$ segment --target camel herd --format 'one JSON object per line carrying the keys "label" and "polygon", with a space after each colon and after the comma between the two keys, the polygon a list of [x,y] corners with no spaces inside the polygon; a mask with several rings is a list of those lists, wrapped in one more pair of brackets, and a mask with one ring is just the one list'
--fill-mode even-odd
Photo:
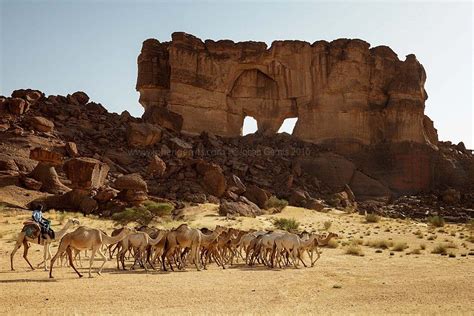
{"label": "camel herd", "polygon": [[[143,226],[133,229],[126,227],[114,230],[110,236],[106,233],[99,229],[81,226],[70,232],[66,230],[79,222],[72,218],[60,232],[56,233],[56,239],[60,241],[58,251],[52,258],[49,250],[52,240],[46,240],[41,243],[44,247],[44,268],[47,269],[49,259],[49,277],[53,277],[54,264],[58,258],[62,259],[67,256],[69,264],[81,278],[82,274],[76,269],[75,262],[82,266],[80,251],[90,251],[89,262],[89,277],[92,277],[91,271],[96,253],[102,258],[102,263],[97,272],[100,275],[107,260],[116,257],[117,269],[126,269],[126,258],[133,259],[133,263],[130,269],[134,269],[137,264],[147,271],[149,267],[155,270],[158,263],[165,270],[185,269],[188,263],[194,265],[197,270],[207,269],[208,264],[212,262],[223,268],[238,263],[240,259],[248,266],[262,264],[270,268],[291,266],[298,268],[301,262],[306,268],[308,266],[303,257],[306,253],[310,260],[309,265],[313,266],[320,257],[319,247],[327,244],[331,238],[338,237],[333,232],[325,235],[312,234],[305,232],[298,234],[282,231],[261,231],[253,230],[247,231],[219,226],[213,230],[192,228],[185,224],[171,230],[162,230],[152,227]],[[25,246],[24,257],[33,270],[33,267],[27,258],[29,242],[39,242],[20,234],[14,249],[11,254],[11,267],[13,271],[13,256],[21,245]]]}

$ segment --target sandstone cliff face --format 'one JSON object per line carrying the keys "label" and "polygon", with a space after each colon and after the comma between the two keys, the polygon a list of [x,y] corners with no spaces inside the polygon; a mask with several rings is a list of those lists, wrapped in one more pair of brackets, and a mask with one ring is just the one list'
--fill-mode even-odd
{"label": "sandstone cliff face", "polygon": [[258,130],[266,135],[276,133],[286,118],[298,118],[293,135],[303,140],[342,148],[347,152],[351,148],[358,150],[361,146],[385,143],[411,142],[437,146],[437,135],[432,123],[424,114],[424,103],[427,97],[424,87],[426,76],[423,68],[414,55],[409,55],[402,62],[390,48],[383,46],[371,48],[369,44],[361,40],[339,39],[331,42],[319,41],[312,44],[300,41],[274,41],[269,49],[263,42],[204,41],[185,33],[173,33],[171,42],[161,43],[154,39],[145,40],[138,62],[138,78],[136,87],[140,94],[140,102],[145,108],[145,117],[151,117],[150,113],[159,106],[181,115],[183,119],[182,130],[194,134],[206,131],[222,136],[234,137],[240,135],[244,118],[250,115],[257,120]]}

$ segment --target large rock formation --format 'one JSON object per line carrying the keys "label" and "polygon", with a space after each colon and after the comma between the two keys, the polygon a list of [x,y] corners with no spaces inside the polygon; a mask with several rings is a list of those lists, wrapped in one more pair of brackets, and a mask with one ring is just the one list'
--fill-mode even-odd
{"label": "large rock formation", "polygon": [[436,144],[437,136],[431,121],[424,116],[424,105],[427,95],[424,89],[425,71],[414,55],[408,55],[404,61],[400,61],[395,53],[386,46],[370,47],[369,43],[356,39],[339,39],[331,42],[317,41],[312,44],[301,41],[274,41],[269,49],[264,42],[203,41],[187,33],[173,33],[171,42],[161,43],[154,39],[145,40],[138,62],[138,72],[137,89],[140,93],[140,102],[145,108],[146,117],[156,107],[164,107],[183,116],[183,131],[197,134],[205,130],[218,135],[235,137],[240,135],[244,117],[251,116],[257,120],[259,131],[269,134],[276,133],[286,118],[299,117],[293,135],[305,140],[317,143],[334,142],[352,143],[368,145],[389,141],[398,142],[406,141]]}
{"label": "large rock formation", "polygon": [[[423,67],[413,55],[409,55],[402,62],[388,46],[371,47],[368,43],[358,39],[340,39],[330,42],[274,41],[269,49],[264,42],[203,41],[189,34],[179,32],[172,34],[172,41],[162,43],[152,38],[144,42],[138,61],[138,78],[136,87],[140,94],[140,102],[145,108],[144,119],[162,125],[169,115],[156,115],[164,112],[182,116],[182,130],[194,135],[205,131],[221,136],[240,137],[244,118],[249,115],[256,119],[259,132],[268,135],[276,133],[286,118],[299,118],[292,134],[302,140],[324,145],[359,162],[369,176],[382,181],[383,185],[397,192],[406,193],[432,189],[434,179],[434,153],[437,149],[438,138],[433,123],[423,112],[427,96],[424,86],[426,75]],[[348,177],[336,185],[350,183]],[[369,187],[379,186],[378,182]]]}

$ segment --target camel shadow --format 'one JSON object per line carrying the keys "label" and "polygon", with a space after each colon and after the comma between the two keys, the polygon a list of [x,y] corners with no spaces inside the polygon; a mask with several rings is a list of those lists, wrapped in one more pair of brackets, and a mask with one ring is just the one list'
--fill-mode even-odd
{"label": "camel shadow", "polygon": [[0,284],[15,283],[35,283],[52,282],[57,282],[57,280],[55,279],[12,279],[10,280],[0,280]]}

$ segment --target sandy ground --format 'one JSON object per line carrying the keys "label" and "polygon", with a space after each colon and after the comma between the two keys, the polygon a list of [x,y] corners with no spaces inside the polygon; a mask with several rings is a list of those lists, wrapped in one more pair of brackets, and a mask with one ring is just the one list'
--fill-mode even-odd
{"label": "sandy ground", "polygon": [[[30,271],[19,250],[14,260],[16,271],[10,272],[9,254],[14,244],[13,240],[20,229],[22,221],[30,216],[29,212],[6,208],[0,211],[0,291],[2,299],[0,314],[88,314],[92,313],[107,314],[161,314],[166,313],[189,314],[228,314],[328,314],[441,313],[474,314],[474,255],[474,244],[468,241],[469,231],[465,225],[449,225],[437,230],[412,221],[383,219],[378,223],[366,223],[363,216],[335,211],[321,213],[288,206],[281,214],[231,220],[217,216],[214,204],[188,208],[187,219],[191,226],[212,228],[217,224],[241,228],[272,228],[273,217],[296,218],[303,229],[321,231],[326,220],[332,222],[329,230],[340,234],[338,249],[324,248],[321,258],[313,268],[291,268],[270,270],[264,267],[250,268],[240,264],[224,270],[213,265],[206,271],[199,272],[189,267],[186,271],[166,273],[159,271],[146,273],[142,270],[130,271],[116,271],[114,262],[108,262],[103,276],[79,279],[70,267],[55,267],[55,279],[48,279],[48,273],[40,269]],[[345,251],[350,240],[360,240],[363,244],[375,240],[386,240],[395,243],[406,242],[409,248],[399,252],[386,249],[379,253],[367,245],[362,245],[363,256],[347,255]],[[111,231],[115,224],[110,221],[82,217],[78,214],[48,213],[56,229],[60,228],[59,222],[71,217],[78,217],[82,224]],[[431,250],[437,245],[449,243],[457,247],[448,249],[455,257],[432,254]],[[30,259],[33,264],[41,262],[43,248],[34,244],[30,250]],[[170,227],[177,226],[180,222],[168,222],[157,226]],[[422,246],[427,248],[419,254],[408,254]]]}

